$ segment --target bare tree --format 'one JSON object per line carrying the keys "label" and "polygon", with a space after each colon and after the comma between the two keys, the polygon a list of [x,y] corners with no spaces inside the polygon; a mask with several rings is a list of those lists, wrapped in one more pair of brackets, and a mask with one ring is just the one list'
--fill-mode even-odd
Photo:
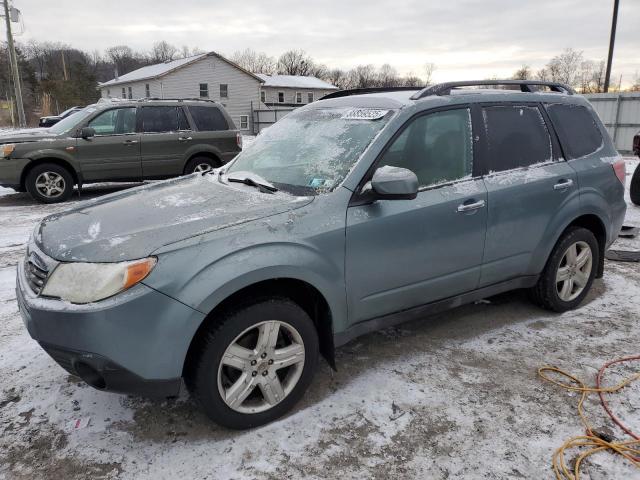
{"label": "bare tree", "polygon": [[602,92],[604,88],[605,66],[604,60],[597,62],[590,60],[586,60],[581,63],[576,87],[579,88],[582,93],[598,93]]}
{"label": "bare tree", "polygon": [[401,82],[403,86],[414,87],[421,87],[425,85],[423,80],[419,77],[414,75],[410,72],[408,75],[401,80]]}
{"label": "bare tree", "polygon": [[370,64],[366,65],[359,65],[353,69],[349,71],[349,84],[351,88],[366,88],[375,86],[377,80],[376,75],[375,67]]}
{"label": "bare tree", "polygon": [[630,87],[630,91],[633,92],[640,92],[640,74],[636,71],[632,86]]}
{"label": "bare tree", "polygon": [[253,73],[259,73],[271,75],[275,73],[276,69],[276,63],[274,58],[263,52],[257,52],[249,48],[248,48],[243,51],[237,51],[229,58],[234,62],[243,68]]}
{"label": "bare tree", "polygon": [[162,63],[170,61],[174,59],[178,53],[178,49],[174,46],[163,40],[161,40],[153,44],[150,54],[150,58],[153,63]]}
{"label": "bare tree", "polygon": [[427,62],[424,66],[425,75],[424,86],[428,86],[432,84],[433,82],[433,75],[435,71],[437,68],[435,64],[430,62]]}
{"label": "bare tree", "polygon": [[277,70],[280,75],[294,75],[307,76],[313,68],[314,63],[304,50],[291,50],[282,54],[278,59]]}
{"label": "bare tree", "polygon": [[349,88],[348,80],[348,76],[346,72],[340,69],[333,69],[328,71],[325,80],[332,84],[340,89],[344,89]]}
{"label": "bare tree", "polygon": [[190,49],[187,45],[183,45],[180,49],[178,56],[180,58],[186,58],[192,56],[191,50]]}
{"label": "bare tree", "polygon": [[576,86],[579,78],[579,72],[581,64],[584,60],[582,52],[567,48],[560,54],[552,58],[545,67],[548,72],[549,77],[551,81],[564,83],[569,85]]}
{"label": "bare tree", "polygon": [[382,87],[394,87],[399,85],[401,81],[398,74],[396,69],[389,64],[383,64],[380,68],[376,76],[377,76],[376,85]]}
{"label": "bare tree", "polygon": [[533,78],[533,73],[531,69],[528,65],[524,64],[513,74],[512,79],[517,80],[528,80]]}

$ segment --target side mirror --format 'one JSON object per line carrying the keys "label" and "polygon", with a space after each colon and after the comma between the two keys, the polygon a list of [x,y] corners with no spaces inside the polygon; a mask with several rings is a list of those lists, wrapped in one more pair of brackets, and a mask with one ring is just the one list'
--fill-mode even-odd
{"label": "side mirror", "polygon": [[403,168],[388,166],[383,166],[375,171],[371,181],[371,187],[374,193],[376,199],[401,200],[407,200],[416,199],[419,185],[417,177],[413,172],[407,169]]}
{"label": "side mirror", "polygon": [[84,127],[83,129],[82,127],[80,134],[81,138],[86,139],[93,137],[96,135],[95,129],[91,127]]}

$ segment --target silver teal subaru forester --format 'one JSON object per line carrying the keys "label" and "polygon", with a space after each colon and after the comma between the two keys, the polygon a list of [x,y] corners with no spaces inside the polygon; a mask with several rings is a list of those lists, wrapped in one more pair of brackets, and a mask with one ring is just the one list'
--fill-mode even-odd
{"label": "silver teal subaru forester", "polygon": [[578,306],[603,270],[604,250],[615,240],[624,219],[624,166],[603,126],[587,101],[564,85],[531,81],[452,82],[427,88],[341,91],[293,112],[268,129],[229,164],[214,171],[147,185],[82,203],[68,211],[45,218],[35,230],[18,271],[17,287],[20,309],[30,335],[63,367],[98,389],[175,396],[183,381],[212,420],[233,429],[265,424],[290,410],[311,383],[320,352],[334,369],[334,349],[360,334],[517,288],[529,288],[533,301],[558,313]]}

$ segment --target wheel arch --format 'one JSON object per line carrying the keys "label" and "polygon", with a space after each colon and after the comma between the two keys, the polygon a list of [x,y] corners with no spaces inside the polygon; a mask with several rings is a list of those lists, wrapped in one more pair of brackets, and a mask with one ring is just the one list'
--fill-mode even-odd
{"label": "wheel arch", "polygon": [[31,170],[39,165],[50,163],[50,164],[54,164],[66,169],[71,175],[75,185],[81,185],[81,179],[77,171],[69,161],[58,157],[39,157],[39,158],[31,160],[23,170],[20,180],[20,184],[24,189],[27,176]]}
{"label": "wheel arch", "polygon": [[211,150],[199,150],[194,152],[187,155],[185,160],[183,164],[183,174],[186,170],[187,166],[192,159],[199,157],[205,157],[216,162],[218,166],[222,166],[223,162],[220,155],[218,153]]}
{"label": "wheel arch", "polygon": [[286,297],[301,307],[310,317],[313,321],[317,331],[320,345],[320,351],[331,367],[336,370],[333,337],[333,319],[331,309],[327,300],[320,290],[308,282],[297,278],[282,277],[259,281],[243,287],[228,296],[214,307],[207,315],[193,336],[189,345],[183,367],[183,376],[197,359],[198,342],[212,325],[219,321],[222,312],[245,305],[258,297]]}

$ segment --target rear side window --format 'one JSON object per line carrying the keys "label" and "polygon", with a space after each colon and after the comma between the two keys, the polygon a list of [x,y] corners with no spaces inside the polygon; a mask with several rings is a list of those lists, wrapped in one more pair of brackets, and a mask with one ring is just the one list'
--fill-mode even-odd
{"label": "rear side window", "polygon": [[489,172],[495,172],[530,166],[539,163],[548,162],[553,159],[552,152],[551,139],[542,115],[537,107],[529,106],[494,106],[483,108],[483,112],[488,148]]}
{"label": "rear side window", "polygon": [[219,109],[215,107],[195,106],[190,106],[189,109],[196,126],[199,131],[211,131],[228,130],[229,128],[227,123],[223,115]]}
{"label": "rear side window", "polygon": [[577,105],[555,104],[547,105],[547,110],[560,139],[565,153],[569,159],[578,158],[592,153],[599,149],[602,145],[603,141],[601,134],[591,114],[585,107]]}
{"label": "rear side window", "polygon": [[[150,107],[142,107],[142,124],[143,132],[148,133],[158,133],[178,131],[180,126],[184,127],[184,114],[181,108],[166,106],[154,106]],[[182,113],[183,119],[180,123],[179,119],[178,110]]]}

